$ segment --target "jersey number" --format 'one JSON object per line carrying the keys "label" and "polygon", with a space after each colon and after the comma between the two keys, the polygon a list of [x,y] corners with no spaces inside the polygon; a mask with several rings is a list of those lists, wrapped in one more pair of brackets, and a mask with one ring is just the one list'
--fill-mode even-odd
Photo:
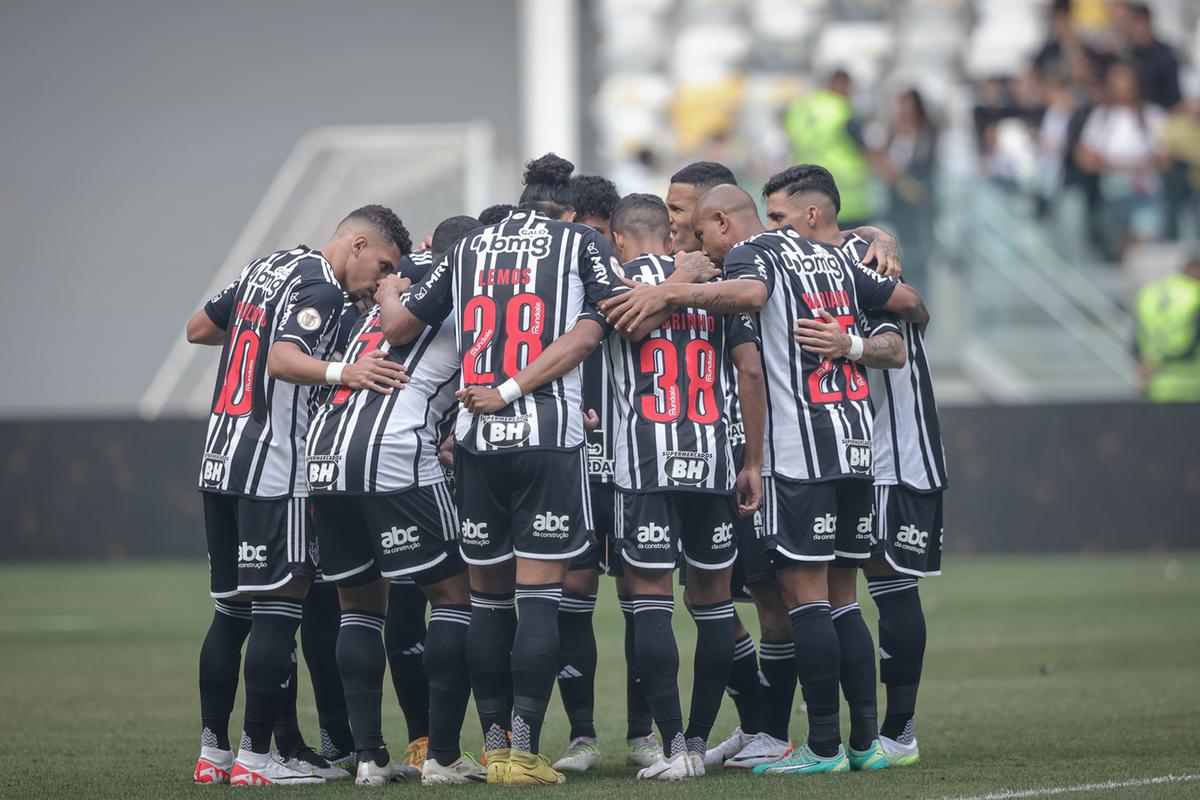
{"label": "jersey number", "polygon": [[[378,349],[380,344],[384,337],[382,331],[368,331],[359,336],[355,344],[359,349],[354,361],[360,360],[368,353]],[[353,390],[349,385],[341,385],[334,393],[331,398],[331,404],[340,405],[345,403]]]}
{"label": "jersey number", "polygon": [[[654,392],[641,397],[641,414],[649,421],[659,423],[674,423],[681,415],[681,392],[679,384],[677,347],[665,338],[655,338],[643,343],[640,354],[640,368],[643,374],[654,375]],[[711,424],[719,418],[719,410],[714,397],[713,387],[715,379],[715,350],[709,342],[702,340],[691,340],[686,344],[684,353],[687,375],[687,418],[694,423]]]}
{"label": "jersey number", "polygon": [[[826,391],[822,388],[822,381],[834,371],[834,365],[831,359],[822,359],[820,365],[808,375],[807,385],[810,403],[825,403],[840,402],[844,400],[861,400],[867,398],[869,389],[866,378],[858,364],[847,360],[841,365],[847,389],[844,393],[840,390]],[[854,321],[854,317],[850,315],[839,315],[835,319],[844,332],[848,332]]]}
{"label": "jersey number", "polygon": [[213,414],[223,414],[233,417],[243,416],[251,412],[253,401],[255,371],[260,343],[258,335],[252,330],[243,330],[238,335],[230,349],[230,355],[225,379],[213,410]]}
{"label": "jersey number", "polygon": [[[503,371],[507,377],[512,377],[542,353],[541,337],[545,327],[545,302],[533,293],[516,294],[506,305],[504,325]],[[476,337],[463,356],[464,383],[471,385],[495,383],[495,372],[481,372],[478,363],[495,338],[498,312],[494,298],[480,295],[472,298],[464,307],[462,328],[464,332],[475,331]]]}

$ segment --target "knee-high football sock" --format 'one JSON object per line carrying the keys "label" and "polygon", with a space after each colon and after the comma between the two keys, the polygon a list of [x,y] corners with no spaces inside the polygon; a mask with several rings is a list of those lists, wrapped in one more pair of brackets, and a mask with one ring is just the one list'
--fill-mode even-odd
{"label": "knee-high football sock", "polygon": [[489,750],[509,747],[508,733],[511,719],[508,695],[510,685],[511,622],[513,618],[514,598],[513,594],[493,594],[471,591],[471,616],[466,643],[468,674],[484,737],[484,748]]}
{"label": "knee-high football sock", "polygon": [[634,595],[631,599],[634,614],[636,659],[637,672],[642,690],[659,730],[665,756],[670,757],[686,750],[678,685],[679,655],[671,624],[674,602],[672,595]]}
{"label": "knee-high football sock", "polygon": [[380,766],[388,762],[388,754],[381,732],[381,713],[384,673],[386,666],[386,654],[382,638],[385,619],[384,615],[360,610],[346,610],[342,613],[336,652],[338,665],[340,670],[354,739],[354,746],[360,760],[370,759]]}
{"label": "knee-high football sock", "polygon": [[720,706],[724,688],[730,676],[734,653],[734,609],[731,601],[727,600],[716,604],[692,606],[691,613],[697,625],[693,688],[685,739],[688,749],[703,756],[707,748],[707,740]]}
{"label": "knee-high football sock", "polygon": [[794,696],[797,683],[797,672],[794,641],[772,642],[763,640],[760,644],[760,663],[764,683],[763,692],[763,710],[761,730],[779,740],[788,742],[791,715],[793,711]]}
{"label": "knee-high football sock", "polygon": [[803,697],[807,705],[809,727],[808,744],[817,755],[829,757],[835,754],[840,743],[839,704],[839,684],[840,652],[837,638],[830,615],[830,605],[826,600],[803,604],[789,611],[796,646],[795,663]]}
{"label": "knee-high football sock", "polygon": [[327,758],[343,757],[353,752],[353,743],[340,673],[337,666],[336,649],[340,623],[340,607],[336,585],[329,583],[313,583],[305,599],[301,633],[302,651],[311,680],[320,728],[319,746],[320,754]]}
{"label": "knee-high football sock", "polygon": [[391,582],[385,629],[385,641],[393,686],[406,723],[409,741],[428,736],[430,728],[430,699],[428,678],[423,664],[426,634],[425,611],[427,601],[425,595],[415,584],[406,582]]}
{"label": "knee-high football sock", "polygon": [[624,622],[624,651],[626,667],[627,736],[630,740],[647,736],[652,732],[653,717],[648,706],[641,684],[637,676],[634,619],[632,601],[627,595],[618,599]]}
{"label": "knee-high football sock", "polygon": [[276,750],[285,759],[295,756],[303,744],[303,738],[298,725],[297,709],[298,691],[298,659],[294,642],[290,657],[290,666],[287,678],[279,688],[273,732]]}
{"label": "knee-high football sock", "polygon": [[237,690],[242,646],[251,629],[251,604],[217,599],[214,614],[200,652],[199,665],[199,684],[202,728],[201,745],[222,750],[231,750],[228,734],[229,719],[233,709]]}
{"label": "knee-high football sock", "polygon": [[916,578],[883,577],[868,579],[868,590],[879,610],[879,627],[880,677],[886,688],[887,704],[881,734],[897,741],[908,743],[915,737],[914,724],[916,700],[921,676],[926,639],[926,624],[920,600]]}
{"label": "knee-high football sock", "polygon": [[761,729],[763,710],[763,687],[759,672],[759,665],[752,636],[748,633],[734,642],[733,659],[726,685],[726,691],[732,699],[737,709],[739,720],[739,726],[743,733],[753,735]]}
{"label": "knee-high football sock", "polygon": [[257,754],[264,754],[269,751],[272,732],[279,706],[281,687],[288,678],[292,665],[295,635],[302,618],[302,602],[291,598],[265,597],[252,600],[252,624],[244,660],[244,675],[246,696],[242,746]]}
{"label": "knee-high football sock", "polygon": [[435,605],[432,609],[425,644],[424,659],[426,672],[429,676],[430,715],[431,725],[429,736],[428,757],[436,759],[442,766],[448,766],[461,756],[459,738],[465,716],[470,693],[470,683],[467,671],[466,640],[472,614],[470,605]]}
{"label": "knee-high football sock", "polygon": [[596,595],[563,594],[559,610],[560,663],[557,682],[565,711],[571,726],[570,739],[597,736],[594,726],[595,680],[597,661],[597,648],[593,625],[593,615],[596,603]]}
{"label": "knee-high football sock", "polygon": [[831,614],[839,644],[840,656],[840,680],[845,698],[849,707],[851,725],[849,736],[849,747],[861,751],[866,750],[878,736],[875,655],[874,644],[857,602],[834,610]]}
{"label": "knee-high football sock", "polygon": [[559,641],[558,618],[562,589],[561,584],[517,584],[516,591],[518,621],[512,649],[511,666],[513,693],[512,746],[515,750],[538,754],[542,723],[553,687],[559,658]]}

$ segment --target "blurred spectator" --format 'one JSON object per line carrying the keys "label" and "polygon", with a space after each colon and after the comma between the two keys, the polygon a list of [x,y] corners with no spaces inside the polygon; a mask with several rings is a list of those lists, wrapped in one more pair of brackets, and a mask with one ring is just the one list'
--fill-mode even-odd
{"label": "blurred spectator", "polygon": [[1146,101],[1168,110],[1174,108],[1182,99],[1179,81],[1179,66],[1174,53],[1169,46],[1155,38],[1150,10],[1145,4],[1129,4],[1129,23],[1128,32],[1131,58],[1137,68],[1142,94]]}
{"label": "blurred spectator", "polygon": [[889,218],[896,227],[896,233],[904,249],[906,279],[920,290],[926,289],[925,272],[933,242],[933,228],[935,212],[934,193],[938,130],[930,118],[921,94],[913,88],[898,96],[885,148],[873,156],[876,172],[887,185],[889,193]]}
{"label": "blurred spectator", "polygon": [[1069,74],[1080,69],[1087,69],[1103,59],[1100,53],[1080,40],[1073,23],[1070,0],[1055,0],[1049,11],[1049,35],[1046,42],[1034,57],[1034,63],[1039,74],[1044,76],[1050,73]]}
{"label": "blurred spectator", "polygon": [[869,222],[872,215],[870,196],[870,166],[864,142],[861,122],[856,119],[851,101],[851,77],[843,70],[838,70],[831,75],[823,88],[813,90],[791,104],[786,113],[785,125],[790,142],[793,163],[819,164],[829,170],[834,177],[841,196],[840,224],[847,229]]}
{"label": "blurred spectator", "polygon": [[1200,402],[1200,252],[1195,252],[1189,259],[1182,272],[1163,278],[1144,287],[1137,297],[1136,312],[1138,318],[1137,351],[1143,386],[1147,399],[1156,402]]}
{"label": "blurred spectator", "polygon": [[1037,192],[1039,208],[1043,213],[1060,194],[1064,186],[1067,168],[1071,155],[1071,123],[1076,114],[1076,101],[1063,77],[1056,73],[1048,76],[1043,83],[1045,109],[1038,127],[1037,136],[1038,165],[1037,176]]}
{"label": "blurred spectator", "polygon": [[613,181],[622,195],[634,193],[649,193],[656,194],[662,192],[665,185],[658,159],[654,151],[647,147],[643,147],[637,150],[634,160],[621,161],[611,172]]}
{"label": "blurred spectator", "polygon": [[1143,100],[1135,68],[1125,63],[1118,63],[1109,68],[1105,83],[1106,91],[1105,101],[1091,112],[1084,126],[1075,155],[1080,169],[1098,176],[1107,233],[1106,254],[1110,260],[1119,260],[1126,246],[1136,241],[1156,238],[1161,227],[1161,184],[1159,172],[1171,164],[1160,142],[1166,116],[1162,109]]}

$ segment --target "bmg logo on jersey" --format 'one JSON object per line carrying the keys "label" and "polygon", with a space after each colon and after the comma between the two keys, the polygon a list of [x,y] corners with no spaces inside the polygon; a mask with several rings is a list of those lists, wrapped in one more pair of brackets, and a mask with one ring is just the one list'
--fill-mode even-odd
{"label": "bmg logo on jersey", "polygon": [[929,535],[928,532],[922,531],[914,524],[908,524],[900,527],[896,536],[896,546],[918,553],[923,553],[927,547]]}
{"label": "bmg logo on jersey", "polygon": [[382,532],[380,536],[381,547],[384,554],[391,554],[402,551],[416,549],[419,545],[418,526],[403,528],[392,525],[390,530]]}
{"label": "bmg logo on jersey", "polygon": [[641,548],[670,549],[670,527],[652,522],[637,528],[635,537],[638,544]]}
{"label": "bmg logo on jersey", "polygon": [[570,533],[570,515],[556,515],[550,512],[543,512],[535,516],[532,527],[534,536],[551,538],[566,539]]}
{"label": "bmg logo on jersey", "polygon": [[714,549],[719,549],[732,542],[733,538],[733,523],[727,522],[713,528],[712,541]]}
{"label": "bmg logo on jersey", "polygon": [[825,514],[814,519],[812,530],[813,538],[817,540],[826,540],[835,538],[837,526],[837,515]]}
{"label": "bmg logo on jersey", "polygon": [[488,540],[488,527],[487,522],[477,523],[465,518],[461,524],[461,538],[464,544],[486,544]]}
{"label": "bmg logo on jersey", "polygon": [[710,470],[709,460],[711,456],[705,453],[681,451],[664,451],[662,455],[665,475],[670,480],[677,483],[692,485],[698,485],[703,483],[707,480]]}
{"label": "bmg logo on jersey", "polygon": [[336,483],[340,475],[339,463],[341,456],[315,456],[308,459],[306,476],[310,490],[327,489]]}
{"label": "bmg logo on jersey", "polygon": [[481,421],[484,438],[487,444],[496,447],[514,447],[522,444],[529,439],[532,428],[528,416],[520,416],[516,417],[483,415]]}
{"label": "bmg logo on jersey", "polygon": [[869,473],[872,465],[872,450],[870,441],[854,440],[844,440],[844,446],[845,460],[852,471],[862,473]]}
{"label": "bmg logo on jersey", "polygon": [[205,487],[220,487],[224,482],[228,457],[214,454],[205,454],[202,463],[201,481]]}
{"label": "bmg logo on jersey", "polygon": [[238,556],[239,568],[258,569],[262,569],[267,567],[267,545],[254,545],[245,541],[241,541],[238,551]]}

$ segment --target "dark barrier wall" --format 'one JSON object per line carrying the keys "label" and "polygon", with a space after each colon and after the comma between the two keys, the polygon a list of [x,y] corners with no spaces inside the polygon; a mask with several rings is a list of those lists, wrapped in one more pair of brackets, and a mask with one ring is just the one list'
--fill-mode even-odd
{"label": "dark barrier wall", "polygon": [[[997,407],[946,409],[942,415],[952,484],[946,503],[946,550],[954,552],[1009,552],[1179,549],[1200,547],[1200,406],[1157,406],[1125,404],[1039,407]],[[129,558],[151,556],[203,556],[205,550],[200,498],[194,488],[204,430],[203,422],[85,420],[0,422],[0,503],[6,523],[0,530],[0,558]]]}

